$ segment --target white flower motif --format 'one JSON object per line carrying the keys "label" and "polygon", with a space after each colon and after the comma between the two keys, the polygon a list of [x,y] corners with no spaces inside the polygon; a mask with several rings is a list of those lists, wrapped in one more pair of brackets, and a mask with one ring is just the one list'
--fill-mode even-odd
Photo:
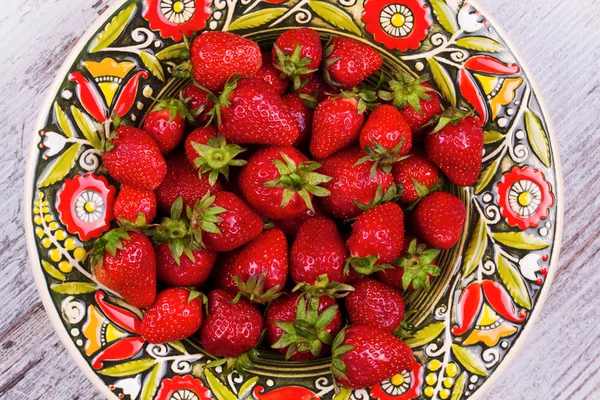
{"label": "white flower motif", "polygon": [[408,36],[412,31],[414,27],[414,15],[410,9],[402,4],[391,4],[382,9],[380,16],[380,23],[385,32],[392,36],[399,38]]}
{"label": "white flower motif", "polygon": [[458,13],[458,20],[460,27],[464,32],[471,33],[478,31],[485,25],[485,19],[481,16],[480,12],[472,8],[469,4],[465,2],[463,6]]}
{"label": "white flower motif", "polygon": [[193,18],[196,6],[194,0],[162,0],[160,4],[161,13],[163,14],[166,19],[173,23],[179,24],[183,24],[187,22]]}
{"label": "white flower motif", "polygon": [[519,267],[522,275],[527,279],[531,281],[537,281],[538,277],[536,276],[536,272],[540,271],[540,267],[539,262],[542,258],[537,254],[530,253],[524,257],[519,261]]}
{"label": "white flower motif", "polygon": [[65,146],[67,142],[67,138],[61,134],[54,132],[43,131],[41,134],[42,136],[42,147],[47,149],[43,156],[46,159],[54,156],[61,152]]}
{"label": "white flower motif", "polygon": [[104,217],[105,206],[105,202],[102,196],[98,193],[92,190],[86,190],[79,195],[75,201],[75,211],[78,218],[83,221],[88,223],[97,221]]}

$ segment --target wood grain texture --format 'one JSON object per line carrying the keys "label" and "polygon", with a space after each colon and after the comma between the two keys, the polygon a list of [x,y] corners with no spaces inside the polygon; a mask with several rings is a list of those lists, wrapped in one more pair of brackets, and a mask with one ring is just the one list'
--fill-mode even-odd
{"label": "wood grain texture", "polygon": [[[600,275],[598,271],[600,244],[600,131],[597,119],[600,108],[600,31],[597,27],[597,16],[600,12],[600,0],[563,1],[559,0],[479,0],[506,31],[535,77],[547,106],[562,156],[566,198],[565,228],[560,268],[541,316],[523,348],[509,368],[482,399],[486,400],[501,399],[600,399],[600,321],[596,319],[600,308]],[[0,184],[3,188],[0,199],[0,214],[6,217],[0,231],[0,399],[97,399],[101,397],[64,350],[48,321],[37,295],[28,263],[22,225],[22,199],[25,158],[39,106],[63,59],[86,29],[109,4],[108,0],[25,0],[19,2],[2,0],[0,7],[0,136],[3,140],[0,156]]]}

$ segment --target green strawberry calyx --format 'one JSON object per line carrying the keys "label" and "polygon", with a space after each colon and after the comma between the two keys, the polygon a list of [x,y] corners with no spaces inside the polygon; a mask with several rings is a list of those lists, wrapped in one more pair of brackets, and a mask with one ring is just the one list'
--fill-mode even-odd
{"label": "green strawberry calyx", "polygon": [[365,89],[353,88],[353,89],[341,92],[341,93],[332,97],[335,99],[340,99],[344,100],[348,99],[356,101],[356,106],[359,114],[363,114],[368,110],[372,109],[376,107],[375,101],[377,100],[377,96],[375,91]]}
{"label": "green strawberry calyx", "polygon": [[371,138],[372,146],[368,146],[363,149],[367,155],[356,162],[358,165],[366,162],[373,161],[374,163],[370,170],[371,176],[375,178],[377,173],[377,169],[379,168],[387,174],[391,173],[393,164],[394,164],[411,156],[400,153],[405,141],[403,137],[396,146],[390,150],[378,143],[375,139]]}
{"label": "green strawberry calyx", "polygon": [[218,226],[222,221],[219,215],[228,211],[228,210],[222,207],[214,205],[216,198],[209,190],[201,199],[197,200],[193,208],[188,206],[186,209],[186,215],[190,225],[189,228],[191,234],[195,242],[200,245],[203,246],[202,236],[203,232],[207,232],[220,235],[222,233]]}
{"label": "green strawberry calyx", "polygon": [[324,344],[331,346],[333,343],[333,337],[324,329],[331,323],[339,309],[337,305],[332,306],[319,313],[318,311],[319,303],[319,299],[314,298],[307,301],[304,297],[300,297],[298,301],[296,316],[294,322],[274,321],[275,325],[284,331],[279,340],[272,345],[273,348],[278,349],[287,348],[286,359],[290,359],[294,355],[299,352],[309,352],[315,357],[319,357]]}
{"label": "green strawberry calyx", "polygon": [[443,182],[442,178],[432,186],[428,187],[415,178],[411,178],[416,191],[419,198],[413,202],[406,207],[406,211],[412,211],[421,200],[426,197],[430,194],[437,191],[441,190],[443,186]]}
{"label": "green strawberry calyx", "polygon": [[360,210],[365,212],[379,205],[390,202],[394,202],[399,199],[402,193],[402,185],[398,185],[393,182],[388,189],[384,193],[382,185],[378,185],[375,195],[371,203],[367,204],[356,201],[354,203]]}
{"label": "green strawberry calyx", "polygon": [[346,328],[343,328],[338,334],[335,338],[332,345],[332,371],[334,376],[341,379],[348,380],[348,379],[345,373],[347,367],[345,363],[341,360],[341,357],[353,350],[355,346],[349,345],[344,343],[346,336]]}
{"label": "green strawberry calyx", "polygon": [[259,274],[254,274],[250,276],[246,282],[245,282],[237,275],[233,277],[234,281],[239,289],[238,293],[232,302],[234,304],[238,302],[242,296],[247,298],[254,303],[262,304],[266,304],[274,300],[283,294],[281,285],[277,285],[265,291],[265,281],[269,271],[265,271]]}
{"label": "green strawberry calyx", "polygon": [[169,123],[173,122],[176,117],[179,116],[188,121],[195,123],[195,118],[189,109],[186,103],[182,100],[173,98],[158,100],[150,112],[154,112],[167,111],[169,114]]}
{"label": "green strawberry calyx", "polygon": [[215,104],[214,108],[208,112],[210,119],[206,126],[211,124],[216,118],[217,122],[217,126],[221,126],[222,120],[222,108],[227,107],[231,105],[229,99],[232,94],[237,87],[239,77],[235,76],[227,81],[221,94],[217,98],[214,94],[210,93],[208,97],[211,101],[212,100]]}
{"label": "green strawberry calyx", "polygon": [[393,79],[389,81],[389,91],[379,90],[378,97],[385,101],[393,101],[394,106],[399,109],[403,109],[410,105],[418,114],[424,115],[421,105],[421,100],[427,100],[431,99],[430,93],[438,93],[435,89],[421,84],[428,82],[430,77],[427,74],[417,78],[406,72],[398,72]]}
{"label": "green strawberry calyx", "polygon": [[310,69],[306,67],[313,61],[308,57],[301,58],[302,45],[297,45],[293,52],[290,56],[287,52],[283,52],[277,45],[273,45],[276,53],[276,59],[273,64],[275,68],[282,72],[282,77],[290,78],[293,82],[294,90],[298,90],[304,86],[308,81],[305,76],[313,73],[317,71],[317,69]]}
{"label": "green strawberry calyx", "polygon": [[475,110],[465,110],[451,107],[447,109],[441,114],[434,116],[434,118],[429,122],[436,125],[431,134],[438,133],[450,124],[457,126],[460,122],[466,118],[475,116]]}
{"label": "green strawberry calyx", "polygon": [[319,276],[313,285],[305,282],[300,282],[293,288],[292,292],[296,292],[302,290],[304,294],[301,295],[311,299],[323,296],[327,296],[335,298],[342,298],[347,296],[351,291],[355,291],[353,286],[333,281],[330,282],[327,273]]}
{"label": "green strawberry calyx", "polygon": [[350,256],[346,261],[344,269],[344,274],[347,275],[350,273],[350,268],[352,268],[358,275],[362,277],[370,275],[376,272],[383,271],[390,269],[395,267],[389,264],[384,264],[378,263],[380,257],[372,255],[369,255],[365,257]]}
{"label": "green strawberry calyx", "polygon": [[319,186],[332,180],[331,177],[314,172],[321,167],[320,163],[309,161],[297,164],[286,154],[282,151],[280,154],[283,160],[277,159],[272,160],[279,173],[280,178],[266,182],[262,185],[266,188],[276,188],[283,189],[282,197],[281,208],[285,208],[296,194],[300,196],[311,211],[314,211],[311,195],[319,197],[326,197],[330,195],[330,191]]}
{"label": "green strawberry calyx", "polygon": [[425,244],[418,244],[417,239],[413,239],[410,244],[408,249],[405,255],[397,259],[394,264],[403,269],[402,285],[405,291],[412,285],[413,289],[417,290],[419,289],[430,290],[430,276],[438,276],[441,272],[439,267],[433,264],[440,253],[440,250],[431,248],[428,249]]}
{"label": "green strawberry calyx", "polygon": [[236,357],[224,358],[216,359],[210,363],[206,364],[205,368],[214,368],[218,366],[224,366],[223,371],[224,375],[228,375],[235,371],[237,373],[242,376],[245,375],[246,371],[252,369],[259,356],[259,352],[256,348],[252,348],[246,352]]}
{"label": "green strawberry calyx", "polygon": [[92,249],[88,252],[87,256],[89,256],[90,264],[92,271],[96,266],[102,268],[105,254],[108,253],[111,257],[115,257],[118,251],[124,249],[124,245],[123,241],[131,241],[131,238],[129,234],[130,231],[136,231],[130,227],[121,227],[109,231],[95,241]]}
{"label": "green strawberry calyx", "polygon": [[189,295],[187,300],[188,304],[190,303],[197,298],[200,299],[201,303],[205,305],[208,303],[208,299],[206,295],[203,293],[199,291],[194,288],[188,288],[189,292]]}
{"label": "green strawberry calyx", "polygon": [[192,63],[190,58],[191,56],[190,50],[191,48],[191,43],[190,38],[183,36],[184,44],[184,49],[180,50],[178,54],[172,57],[174,59],[178,59],[182,62],[173,68],[172,74],[174,78],[181,79],[187,79],[191,78],[191,72],[193,68]]}
{"label": "green strawberry calyx", "polygon": [[234,158],[247,150],[236,144],[228,144],[224,136],[219,134],[216,138],[210,138],[206,144],[191,142],[192,147],[200,155],[194,161],[195,168],[199,168],[199,174],[208,174],[210,186],[214,186],[219,176],[222,175],[229,181],[229,167],[232,166],[238,167],[246,165],[247,161]]}
{"label": "green strawberry calyx", "polygon": [[181,256],[185,254],[193,263],[196,259],[191,251],[196,251],[201,249],[200,243],[196,242],[190,232],[190,222],[183,213],[183,200],[180,196],[173,204],[171,208],[171,216],[163,218],[162,222],[157,226],[153,235],[153,239],[155,243],[168,243],[172,255],[177,265],[180,265],[181,260]]}

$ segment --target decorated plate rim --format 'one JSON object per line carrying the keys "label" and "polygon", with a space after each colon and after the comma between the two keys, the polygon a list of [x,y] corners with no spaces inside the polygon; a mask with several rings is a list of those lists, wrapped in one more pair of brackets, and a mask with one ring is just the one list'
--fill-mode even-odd
{"label": "decorated plate rim", "polygon": [[[550,148],[554,161],[556,204],[556,220],[551,261],[548,275],[535,306],[531,311],[524,327],[518,338],[496,369],[474,393],[470,398],[476,400],[488,391],[513,361],[522,348],[533,329],[545,304],[556,273],[560,256],[562,241],[564,219],[563,182],[562,165],[552,120],[535,79],[526,63],[502,27],[478,0],[471,0],[470,4],[485,14],[520,65],[535,94],[548,129],[546,133],[552,141]],[[35,140],[31,140],[27,153],[27,159],[25,175],[24,208],[24,223],[27,251],[37,290],[53,328],[71,357],[84,374],[105,397],[117,400],[119,399],[94,372],[90,365],[79,351],[68,333],[60,318],[59,311],[54,305],[42,271],[38,249],[36,247],[32,221],[30,217],[32,212],[33,184],[37,160],[34,156],[37,148]],[[63,79],[87,43],[117,10],[130,0],[117,0],[100,15],[95,20],[74,46],[62,63],[40,106],[32,137],[44,127],[47,115],[47,110],[51,108],[56,94],[60,88]]]}

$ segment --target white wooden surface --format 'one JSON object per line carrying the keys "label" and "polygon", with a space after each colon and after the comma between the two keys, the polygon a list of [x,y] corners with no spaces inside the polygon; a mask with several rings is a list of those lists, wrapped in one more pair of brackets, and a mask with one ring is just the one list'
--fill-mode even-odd
{"label": "white wooden surface", "polygon": [[[483,399],[600,399],[600,256],[600,127],[600,30],[597,19],[600,12],[600,0],[479,0],[507,32],[536,78],[554,124],[563,163],[566,199],[565,230],[560,268],[541,317],[523,349],[503,375]],[[0,214],[5,220],[0,226],[0,399],[97,399],[101,397],[68,356],[49,323],[36,292],[27,259],[22,224],[22,195],[25,158],[38,108],[63,59],[86,29],[109,4],[111,0],[0,0],[0,181]]]}

